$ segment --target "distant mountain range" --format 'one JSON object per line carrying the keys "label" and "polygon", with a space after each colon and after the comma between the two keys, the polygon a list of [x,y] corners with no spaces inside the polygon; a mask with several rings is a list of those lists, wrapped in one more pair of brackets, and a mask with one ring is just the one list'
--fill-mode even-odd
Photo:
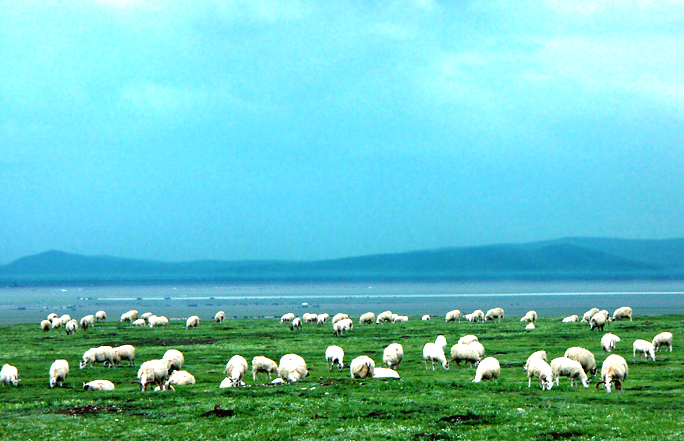
{"label": "distant mountain range", "polygon": [[208,281],[235,280],[334,280],[387,279],[485,279],[508,278],[684,278],[684,239],[648,240],[633,240],[598,238],[568,238],[549,241],[520,244],[505,244],[471,247],[459,247],[314,261],[229,261],[207,260],[176,262],[128,259],[105,256],[89,256],[52,251],[22,258],[0,267],[0,281],[4,284],[36,282],[93,281],[110,282]]}

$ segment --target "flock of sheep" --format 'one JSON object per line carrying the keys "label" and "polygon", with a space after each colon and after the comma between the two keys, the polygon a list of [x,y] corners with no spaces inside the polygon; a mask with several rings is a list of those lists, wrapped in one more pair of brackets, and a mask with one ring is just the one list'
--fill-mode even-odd
{"label": "flock of sheep", "polygon": [[[554,358],[549,365],[545,350],[538,351],[529,356],[523,369],[528,375],[528,388],[536,377],[542,390],[549,390],[563,377],[569,378],[571,386],[576,386],[578,379],[585,388],[589,386],[589,375],[595,376],[597,369],[594,355],[585,348],[571,346],[562,357]],[[450,350],[448,359],[445,354],[447,339],[440,334],[434,342],[426,342],[422,351],[425,368],[435,370],[435,362],[449,370],[449,364],[465,362],[477,367],[473,382],[498,379],[501,371],[498,359],[484,356],[486,350],[475,335],[464,335]],[[142,392],[153,386],[157,390],[173,390],[174,386],[195,384],[195,377],[183,369],[184,355],[176,349],[170,349],[159,359],[146,361],[140,366],[137,375]],[[257,356],[252,359],[252,379],[258,381],[258,373],[265,373],[273,383],[294,382],[304,379],[308,374],[305,360],[297,354],[285,354],[278,363],[264,356]],[[349,365],[351,378],[400,378],[397,369],[405,357],[402,344],[393,343],[384,348],[382,363],[385,367],[376,367],[374,360],[367,356],[355,357]],[[625,358],[611,353],[620,341],[620,337],[607,332],[601,339],[601,348],[610,354],[602,364],[601,379],[597,386],[603,384],[609,394],[613,384],[620,391],[629,371]],[[117,347],[103,346],[89,349],[83,355],[79,367],[84,368],[99,363],[111,368],[124,360],[135,367],[135,349],[131,344]],[[301,319],[291,312],[280,317],[280,322],[289,324],[291,330],[302,329],[302,323],[321,324],[332,322],[334,335],[340,336],[352,331],[353,323],[347,314],[341,313],[334,315],[305,313]],[[64,327],[68,336],[79,328],[86,330],[97,322],[108,320],[105,311],[99,311],[94,315],[87,315],[77,322],[67,314],[60,317],[53,313],[40,323],[43,331]],[[590,328],[602,330],[607,323],[616,320],[632,319],[632,309],[628,307],[617,308],[611,317],[607,310],[591,309],[584,314],[581,320],[577,314],[562,319],[562,323],[587,322]],[[633,344],[633,362],[638,354],[655,361],[657,351],[662,347],[668,347],[671,353],[673,335],[669,332],[661,332],[650,342],[639,338]],[[248,369],[247,360],[238,354],[229,359],[224,371],[225,377],[219,388],[244,386],[244,377]],[[130,322],[135,326],[164,327],[168,325],[168,318],[150,313],[139,314],[137,310],[131,310],[121,315],[120,322]],[[65,359],[57,359],[49,369],[49,388],[61,385],[68,376],[69,364]],[[360,316],[359,324],[406,322],[409,318],[385,311],[376,316],[371,311]],[[503,308],[494,308],[487,311],[477,310],[462,316],[469,321],[500,321],[505,317]],[[329,371],[336,365],[340,371],[344,368],[344,351],[340,346],[331,345],[324,351]],[[17,367],[5,364],[0,372],[0,384],[19,385],[19,376]],[[95,380],[83,385],[84,390],[114,390],[114,384],[107,380]],[[527,324],[526,329],[533,329],[538,317],[536,311],[529,311],[519,320]],[[461,320],[461,312],[453,309],[444,316],[447,323]],[[198,327],[200,317],[192,316],[186,320],[186,329]],[[225,321],[225,313],[219,310],[213,319],[217,322]],[[431,315],[423,315],[422,321],[431,320]]]}

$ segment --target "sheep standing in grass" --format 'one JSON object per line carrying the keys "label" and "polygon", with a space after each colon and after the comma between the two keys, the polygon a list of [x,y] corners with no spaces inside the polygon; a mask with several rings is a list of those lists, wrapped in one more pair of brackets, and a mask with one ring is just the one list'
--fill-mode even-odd
{"label": "sheep standing in grass", "polygon": [[579,362],[565,357],[560,357],[553,359],[550,365],[557,387],[559,384],[559,379],[561,376],[570,378],[571,387],[577,387],[576,380],[579,378],[585,388],[589,387],[587,375]]}
{"label": "sheep standing in grass", "polygon": [[121,360],[114,350],[111,346],[101,346],[96,348],[91,348],[84,353],[79,368],[82,369],[87,365],[93,366],[94,363],[103,363],[103,365],[110,368],[115,366]]}
{"label": "sheep standing in grass", "polygon": [[333,371],[332,370],[333,365],[338,364],[338,369],[340,372],[343,368],[344,350],[340,347],[336,345],[331,345],[326,349],[325,354],[326,359],[328,364],[329,371]]}
{"label": "sheep standing in grass", "polygon": [[396,369],[403,359],[404,353],[402,344],[396,343],[392,343],[385,348],[383,352],[383,363],[386,364],[388,368],[396,370]]}
{"label": "sheep standing in grass", "polygon": [[378,315],[376,320],[376,324],[383,323],[388,323],[392,321],[392,318],[393,314],[391,311],[387,310],[388,311],[384,311]]}
{"label": "sheep standing in grass", "polygon": [[471,381],[476,382],[480,382],[483,380],[497,380],[500,376],[500,365],[497,359],[492,357],[487,357],[479,363],[477,368],[475,378]]}
{"label": "sheep standing in grass", "polygon": [[196,328],[199,324],[200,320],[199,316],[195,315],[189,317],[186,321],[186,330],[187,330],[191,328]]}
{"label": "sheep standing in grass", "polygon": [[313,313],[308,313],[308,312],[303,314],[302,319],[304,323],[316,323],[317,321],[317,314]]}
{"label": "sheep standing in grass", "polygon": [[252,360],[252,368],[253,380],[256,381],[258,380],[258,373],[261,372],[267,373],[269,380],[271,379],[271,374],[277,374],[277,364],[272,360],[264,356],[255,356]]}
{"label": "sheep standing in grass", "polygon": [[155,315],[151,312],[146,312],[139,316],[139,318],[145,321],[145,323],[149,323],[150,316],[151,317],[153,317]]}
{"label": "sheep standing in grass", "polygon": [[581,321],[582,322],[589,322],[594,315],[599,312],[599,309],[597,308],[593,308],[585,312]]}
{"label": "sheep standing in grass", "polygon": [[144,327],[146,326],[146,322],[144,319],[141,318],[134,320],[132,323],[133,326],[138,327]]}
{"label": "sheep standing in grass", "polygon": [[584,370],[588,375],[595,376],[597,371],[595,359],[594,355],[586,349],[579,347],[571,347],[564,352],[564,357],[566,357],[579,362]]}
{"label": "sheep standing in grass", "polygon": [[48,320],[42,320],[40,324],[41,328],[42,331],[45,332],[49,331],[52,327],[52,323]]}
{"label": "sheep standing in grass", "polygon": [[453,345],[450,352],[450,361],[455,362],[460,368],[460,362],[463,361],[467,363],[471,363],[473,366],[477,366],[480,362],[481,358],[480,354],[478,350],[474,345],[457,343],[458,344]]}
{"label": "sheep standing in grass", "polygon": [[553,375],[551,366],[545,361],[539,358],[533,358],[530,363],[527,370],[528,380],[528,388],[531,387],[531,381],[533,377],[538,377],[540,388],[543,390],[550,390],[553,386]]}
{"label": "sheep standing in grass", "polygon": [[525,326],[525,330],[530,331],[535,329],[535,327],[534,323],[529,323]]}
{"label": "sheep standing in grass", "polygon": [[107,315],[105,311],[101,310],[95,314],[95,318],[97,322],[103,322],[107,320]]}
{"label": "sheep standing in grass", "polygon": [[523,372],[527,372],[531,363],[534,359],[540,359],[546,362],[548,362],[547,354],[545,350],[541,350],[533,353],[529,356],[523,368]]}
{"label": "sheep standing in grass", "polygon": [[471,313],[471,319],[469,319],[469,321],[476,322],[484,322],[485,320],[485,314],[482,310],[478,309]]}
{"label": "sheep standing in grass", "polygon": [[636,362],[636,354],[639,353],[643,355],[645,360],[648,361],[648,356],[654,361],[656,361],[655,353],[655,349],[652,343],[642,339],[636,339],[633,344],[633,361]]}
{"label": "sheep standing in grass", "polygon": [[59,317],[56,313],[52,312],[54,313],[47,314],[49,315],[46,317],[48,321],[52,322],[53,320]]}
{"label": "sheep standing in grass", "polygon": [[140,367],[137,376],[140,382],[140,390],[144,392],[150,384],[156,385],[165,390],[165,383],[169,377],[169,371],[167,361],[157,359],[144,362]]}
{"label": "sheep standing in grass", "polygon": [[302,329],[302,321],[300,317],[295,317],[290,323],[290,329],[291,331],[295,329],[300,330]]}
{"label": "sheep standing in grass", "polygon": [[469,346],[475,350],[478,354],[481,361],[484,357],[485,353],[485,349],[483,345],[478,341],[475,341],[468,343],[468,347]]}
{"label": "sheep standing in grass", "polygon": [[608,318],[604,313],[600,312],[599,312],[592,316],[592,317],[589,322],[590,326],[590,330],[593,330],[597,328],[602,331],[603,331],[605,325],[608,320]]}
{"label": "sheep standing in grass", "polygon": [[131,345],[124,345],[113,348],[115,352],[117,356],[118,362],[120,362],[124,360],[128,361],[128,366],[135,366],[135,347]]}
{"label": "sheep standing in grass", "polygon": [[432,362],[432,370],[435,371],[435,360],[442,364],[443,369],[448,370],[449,368],[449,364],[445,356],[443,349],[435,343],[425,343],[423,350],[423,358],[425,363],[426,371],[428,368],[428,362]]}
{"label": "sheep standing in grass", "polygon": [[672,347],[673,337],[672,333],[668,332],[662,332],[655,336],[652,342],[652,345],[657,353],[662,346],[669,347],[669,352],[672,352]]}
{"label": "sheep standing in grass", "polygon": [[632,308],[624,306],[619,308],[615,310],[613,315],[612,318],[614,321],[621,320],[629,318],[630,322],[632,321]]}
{"label": "sheep standing in grass", "polygon": [[323,314],[318,314],[317,317],[316,322],[318,325],[327,323],[329,319],[329,314],[327,313],[321,313]]}
{"label": "sheep standing in grass", "polygon": [[426,314],[422,316],[421,320],[424,321],[429,321],[431,318],[429,314]]}
{"label": "sheep standing in grass", "polygon": [[120,322],[132,322],[138,319],[139,312],[136,310],[129,310],[121,315],[120,320]]}
{"label": "sheep standing in grass", "polygon": [[332,319],[332,323],[334,324],[342,320],[348,319],[348,314],[344,313],[338,313],[334,315]]}
{"label": "sheep standing in grass", "polygon": [[611,393],[611,385],[614,383],[617,389],[622,392],[622,382],[627,378],[629,370],[627,363],[624,358],[616,354],[611,354],[603,361],[601,372],[601,382],[597,384],[597,390],[600,384],[604,384],[606,388],[607,393]]}
{"label": "sheep standing in grass", "polygon": [[215,314],[214,319],[214,321],[217,323],[221,323],[225,320],[226,316],[224,311],[219,311]]}
{"label": "sheep standing in grass", "polygon": [[537,315],[536,311],[528,311],[520,320],[521,322],[534,323],[537,321]]}
{"label": "sheep standing in grass", "polygon": [[110,391],[115,390],[115,385],[111,381],[107,380],[94,380],[87,383],[83,383],[83,390],[100,391]]}
{"label": "sheep standing in grass", "polygon": [[278,376],[283,380],[294,382],[304,379],[308,374],[306,363],[302,357],[296,354],[287,354],[281,357],[278,369]]}
{"label": "sheep standing in grass", "polygon": [[18,375],[18,371],[16,367],[9,364],[5,364],[0,371],[0,384],[4,385],[8,385],[10,384],[14,386],[18,386],[19,381]]}
{"label": "sheep standing in grass", "polygon": [[578,322],[580,321],[579,316],[575,314],[564,318],[562,319],[562,323],[567,323]]}
{"label": "sheep standing in grass", "polygon": [[166,328],[167,327],[169,322],[167,317],[163,316],[157,316],[153,315],[148,318],[149,327],[151,328],[160,327]]}
{"label": "sheep standing in grass", "polygon": [[458,343],[461,344],[469,344],[473,342],[477,342],[478,341],[478,337],[474,335],[466,335],[459,338]]}
{"label": "sheep standing in grass", "polygon": [[460,324],[461,314],[460,310],[455,309],[450,311],[446,313],[445,320],[446,323],[454,321],[458,321]]}
{"label": "sheep standing in grass", "polygon": [[616,343],[620,342],[620,338],[618,336],[611,333],[607,333],[602,336],[601,340],[601,344],[602,348],[605,352],[610,353],[615,349]]}
{"label": "sheep standing in grass", "polygon": [[375,314],[372,312],[368,312],[361,315],[359,321],[360,324],[372,324],[375,322],[376,318]]}
{"label": "sheep standing in grass", "polygon": [[334,334],[339,337],[346,333],[350,333],[353,328],[353,322],[347,318],[334,323],[333,328]]}
{"label": "sheep standing in grass", "polygon": [[66,335],[70,335],[77,332],[78,326],[77,322],[75,320],[71,320],[66,323],[65,327]]}
{"label": "sheep standing in grass", "polygon": [[290,312],[291,313],[287,313],[281,316],[280,322],[281,324],[283,323],[290,322],[295,318],[295,314]]}
{"label": "sheep standing in grass", "polygon": [[90,327],[94,327],[95,321],[95,316],[91,314],[92,315],[87,315],[81,318],[80,322],[79,323],[80,327],[85,331]]}
{"label": "sheep standing in grass", "polygon": [[63,359],[58,359],[52,364],[49,370],[49,386],[52,390],[58,383],[60,388],[67,377],[69,373],[69,365],[67,361]]}
{"label": "sheep standing in grass", "polygon": [[59,317],[58,317],[51,319],[51,325],[52,329],[56,329],[61,327],[62,325],[62,323]]}
{"label": "sheep standing in grass", "polygon": [[447,341],[445,336],[443,335],[438,335],[434,343],[442,349],[444,352],[447,346]]}
{"label": "sheep standing in grass", "polygon": [[504,320],[504,312],[503,308],[497,307],[498,308],[493,308],[488,310],[485,316],[485,320],[484,321],[492,320],[492,321],[496,319],[499,323],[503,318]]}
{"label": "sheep standing in grass", "polygon": [[350,374],[352,379],[361,379],[369,377],[373,377],[374,372],[375,368],[375,363],[370,357],[366,356],[360,356],[355,358],[354,358],[350,364]]}
{"label": "sheep standing in grass", "polygon": [[226,378],[229,378],[230,384],[232,387],[236,387],[244,385],[243,378],[248,369],[247,361],[242,356],[238,355],[234,355],[228,362],[224,371]]}
{"label": "sheep standing in grass", "polygon": [[183,354],[178,350],[174,349],[170,349],[165,352],[162,358],[166,363],[169,371],[177,370],[181,370],[183,366],[184,362],[184,358]]}
{"label": "sheep standing in grass", "polygon": [[72,319],[72,317],[68,314],[64,314],[59,318],[60,322],[61,320],[62,326],[65,326],[67,322],[71,321]]}

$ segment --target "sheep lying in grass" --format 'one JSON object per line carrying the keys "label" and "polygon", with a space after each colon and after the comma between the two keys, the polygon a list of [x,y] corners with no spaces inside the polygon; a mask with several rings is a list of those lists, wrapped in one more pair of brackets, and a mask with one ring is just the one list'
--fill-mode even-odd
{"label": "sheep lying in grass", "polygon": [[105,311],[101,310],[95,314],[95,317],[96,321],[101,322],[103,322],[107,320],[107,315]]}
{"label": "sheep lying in grass", "polygon": [[166,390],[170,389],[174,390],[172,386],[185,385],[192,385],[196,383],[195,377],[191,374],[186,371],[182,370],[183,371],[175,371],[170,375],[169,379],[165,382],[164,387]]}
{"label": "sheep lying in grass", "polygon": [[383,363],[386,364],[388,368],[396,370],[396,369],[403,359],[404,353],[402,344],[396,343],[392,343],[385,348],[383,352]]}
{"label": "sheep lying in grass", "polygon": [[652,342],[652,344],[656,352],[658,352],[660,348],[664,346],[669,347],[669,352],[672,352],[672,347],[673,337],[672,333],[668,332],[662,332],[655,336]]}
{"label": "sheep lying in grass", "polygon": [[137,310],[129,310],[121,315],[120,320],[120,322],[132,322],[138,319],[139,313]]}
{"label": "sheep lying in grass", "polygon": [[589,322],[594,315],[599,312],[599,309],[597,308],[591,308],[590,310],[586,311],[583,315],[581,322]]}
{"label": "sheep lying in grass", "polygon": [[162,358],[166,363],[168,371],[170,372],[174,370],[179,370],[183,367],[184,361],[184,355],[178,350],[174,349],[170,349],[165,352]]}
{"label": "sheep lying in grass", "polygon": [[461,344],[469,344],[473,342],[478,342],[478,337],[474,335],[466,335],[459,338],[458,343]]}
{"label": "sheep lying in grass", "polygon": [[605,352],[610,353],[616,348],[616,343],[620,342],[620,338],[618,336],[611,333],[605,333],[601,339],[601,344],[602,348]]}
{"label": "sheep lying in grass", "polygon": [[533,353],[529,356],[527,360],[523,369],[524,372],[528,372],[529,367],[531,363],[534,359],[540,359],[546,362],[548,362],[547,354],[545,350],[541,350]]}
{"label": "sheep lying in grass", "polygon": [[5,364],[0,371],[0,384],[4,385],[8,385],[10,384],[14,386],[18,386],[19,381],[18,375],[18,371],[16,367],[9,364]]}
{"label": "sheep lying in grass", "polygon": [[333,330],[335,335],[339,337],[346,333],[352,332],[353,327],[353,323],[350,319],[346,318],[333,324]]}
{"label": "sheep lying in grass", "polygon": [[333,371],[332,370],[333,365],[338,364],[338,369],[340,372],[343,368],[344,350],[340,347],[336,345],[331,345],[326,349],[325,354],[326,359],[328,364],[329,371]]}
{"label": "sheep lying in grass", "polygon": [[373,378],[389,379],[387,378],[395,379],[399,379],[400,375],[394,370],[389,368],[385,368],[377,367],[374,369]]}
{"label": "sheep lying in grass", "polygon": [[252,360],[252,370],[253,380],[256,381],[258,380],[258,373],[261,372],[267,373],[269,380],[271,379],[271,374],[277,374],[277,366],[276,362],[264,356],[255,356]]}
{"label": "sheep lying in grass", "polygon": [[527,368],[528,382],[528,388],[531,387],[531,381],[533,377],[538,377],[540,388],[543,390],[550,390],[553,386],[553,375],[551,366],[545,361],[540,358],[533,358]]}
{"label": "sheep lying in grass", "polygon": [[575,314],[564,318],[562,319],[562,323],[567,323],[578,322],[580,321],[579,316]]}
{"label": "sheep lying in grass", "polygon": [[601,382],[597,383],[597,390],[600,384],[604,384],[606,388],[607,393],[611,393],[611,385],[614,383],[617,389],[623,392],[622,383],[627,378],[629,369],[627,363],[624,358],[616,354],[611,354],[603,361],[601,372]]}
{"label": "sheep lying in grass", "polygon": [[113,348],[115,352],[117,356],[117,362],[120,362],[124,360],[128,361],[128,366],[135,366],[135,347],[131,345],[124,345]]}
{"label": "sheep lying in grass", "polygon": [[110,391],[115,390],[115,385],[111,381],[107,380],[94,380],[87,383],[83,383],[83,389],[93,391]]}
{"label": "sheep lying in grass", "polygon": [[473,342],[473,344],[467,344],[458,343],[452,346],[450,353],[450,361],[455,362],[460,368],[460,362],[463,361],[467,363],[471,363],[473,366],[477,366],[482,358],[477,348],[474,344],[479,342]]}
{"label": "sheep lying in grass", "polygon": [[588,375],[595,376],[597,371],[595,359],[594,355],[586,349],[579,347],[572,347],[565,351],[564,357],[566,357],[579,362],[584,370]]}
{"label": "sheep lying in grass", "polygon": [[614,321],[621,320],[629,318],[630,322],[633,321],[632,318],[632,308],[624,306],[619,308],[615,310],[613,315],[612,318]]}
{"label": "sheep lying in grass", "polygon": [[303,380],[308,374],[306,363],[302,357],[296,354],[287,354],[280,358],[280,362],[278,368],[278,375],[280,379],[292,382]]}
{"label": "sheep lying in grass", "polygon": [[504,320],[504,312],[503,308],[497,307],[498,308],[493,308],[488,310],[485,316],[484,321],[492,320],[492,321],[496,319],[499,323],[503,318]]}
{"label": "sheep lying in grass", "polygon": [[492,357],[487,357],[479,363],[476,372],[475,377],[472,381],[477,383],[486,380],[497,380],[500,376],[500,365],[497,359]]}
{"label": "sheep lying in grass", "polygon": [[645,360],[648,361],[648,356],[654,361],[656,361],[654,345],[652,343],[642,339],[636,339],[633,344],[633,361],[636,362],[636,354],[639,353],[643,355]]}
{"label": "sheep lying in grass", "polygon": [[525,326],[525,330],[530,331],[535,329],[535,327],[534,323],[529,323]]}
{"label": "sheep lying in grass", "polygon": [[445,322],[449,322],[456,321],[460,322],[461,316],[461,314],[460,310],[455,309],[448,312],[447,313],[445,317]]}
{"label": "sheep lying in grass", "polygon": [[422,316],[421,320],[424,321],[429,321],[431,318],[432,317],[428,314],[426,314]]}
{"label": "sheep lying in grass", "polygon": [[169,377],[169,371],[167,361],[162,359],[156,359],[154,360],[150,360],[145,362],[141,365],[137,374],[140,384],[140,390],[144,392],[150,384],[159,386],[161,389],[165,390],[165,383]]}
{"label": "sheep lying in grass", "polygon": [[553,359],[550,365],[552,370],[553,377],[558,387],[559,383],[559,379],[561,376],[569,378],[571,387],[577,387],[576,380],[579,379],[585,388],[589,387],[587,375],[579,362],[565,357],[560,357]]}
{"label": "sheep lying in grass", "polygon": [[236,387],[244,385],[243,378],[248,369],[247,361],[240,355],[234,355],[229,361],[226,365],[224,372],[226,376],[229,380],[231,387]]}
{"label": "sheep lying in grass", "polygon": [[189,317],[186,321],[186,330],[192,328],[196,328],[199,324],[200,320],[199,316],[195,315]]}
{"label": "sheep lying in grass", "polygon": [[443,335],[438,335],[435,341],[435,344],[441,348],[444,352],[447,346],[447,341],[445,336]]}
{"label": "sheep lying in grass", "polygon": [[111,346],[101,346],[96,348],[91,348],[85,352],[79,365],[79,369],[83,369],[87,364],[92,368],[94,363],[103,363],[104,366],[109,367],[113,367],[122,360],[120,358]]}
{"label": "sheep lying in grass", "polygon": [[372,324],[375,322],[376,318],[375,314],[372,312],[366,312],[360,316],[359,323],[362,324]]}
{"label": "sheep lying in grass", "polygon": [[522,322],[533,323],[537,321],[537,315],[536,311],[529,311],[519,320]]}
{"label": "sheep lying in grass", "polygon": [[67,361],[63,359],[58,359],[53,362],[49,370],[49,386],[52,390],[58,383],[61,388],[63,384],[69,373],[69,365]]}
{"label": "sheep lying in grass", "polygon": [[133,326],[138,327],[144,327],[146,326],[146,322],[145,319],[140,318],[135,320],[132,323]]}
{"label": "sheep lying in grass", "polygon": [[353,359],[350,365],[350,372],[351,378],[356,379],[361,379],[373,376],[375,368],[375,363],[370,357],[366,356],[361,356]]}
{"label": "sheep lying in grass", "polygon": [[432,362],[432,370],[435,371],[435,361],[440,362],[444,370],[449,370],[449,364],[445,356],[443,349],[439,346],[434,343],[425,343],[423,350],[423,358],[425,363],[426,371],[428,368],[428,361]]}
{"label": "sheep lying in grass", "polygon": [[226,316],[224,311],[219,311],[215,314],[214,319],[214,321],[217,323],[221,323],[225,320]]}

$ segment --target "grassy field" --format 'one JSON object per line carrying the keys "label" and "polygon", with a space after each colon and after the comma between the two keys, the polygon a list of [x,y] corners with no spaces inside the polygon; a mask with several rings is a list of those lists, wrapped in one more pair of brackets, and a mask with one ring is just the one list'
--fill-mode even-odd
{"label": "grassy field", "polygon": [[[635,317],[634,322],[614,322],[605,329],[622,337],[616,351],[629,361],[630,373],[622,393],[609,394],[595,388],[596,378],[589,389],[572,389],[564,378],[558,388],[542,392],[534,381],[531,389],[521,368],[530,352],[544,348],[552,359],[562,355],[569,346],[580,345],[594,352],[599,370],[606,355],[600,348],[600,331],[591,332],[585,324],[561,324],[559,318],[540,318],[537,329],[528,333],[515,316],[498,323],[446,323],[438,317],[427,323],[413,317],[406,324],[356,325],[350,336],[334,337],[331,326],[304,325],[302,332],[293,332],[276,320],[229,320],[220,325],[204,320],[197,329],[186,331],[183,323],[173,321],[167,329],[132,328],[129,324],[110,322],[69,337],[61,329],[42,334],[37,324],[0,326],[0,364],[9,363],[18,367],[22,381],[19,387],[0,387],[0,439],[42,439],[194,439],[404,439],[509,439],[684,440],[684,369],[681,346],[684,316],[676,315]],[[197,385],[180,387],[174,392],[140,392],[136,380],[137,367],[77,368],[83,352],[93,346],[131,344],[137,348],[136,364],[161,356],[169,348],[180,349],[186,357],[185,368],[197,378]],[[474,368],[452,366],[450,370],[426,370],[422,360],[422,345],[443,333],[451,346],[461,335],[477,334],[489,355],[497,357],[503,369],[498,382],[473,384]],[[305,382],[274,386],[252,381],[251,373],[245,378],[246,388],[218,389],[226,362],[234,354],[242,354],[250,363],[254,355],[265,355],[277,361],[290,351],[302,355],[311,371]],[[394,341],[404,345],[405,359],[398,369],[403,380],[351,379],[348,370],[328,372],[324,355],[327,345],[338,344],[344,348],[346,364],[359,355],[369,355],[379,366],[383,348]],[[651,340],[656,333],[667,330],[674,334],[674,351],[658,354],[657,362],[632,362],[631,343],[638,338]],[[48,367],[57,358],[66,358],[72,369],[63,388],[48,389]],[[116,383],[116,392],[83,391],[82,382],[106,378]],[[200,416],[217,405],[235,411],[231,417]]]}

